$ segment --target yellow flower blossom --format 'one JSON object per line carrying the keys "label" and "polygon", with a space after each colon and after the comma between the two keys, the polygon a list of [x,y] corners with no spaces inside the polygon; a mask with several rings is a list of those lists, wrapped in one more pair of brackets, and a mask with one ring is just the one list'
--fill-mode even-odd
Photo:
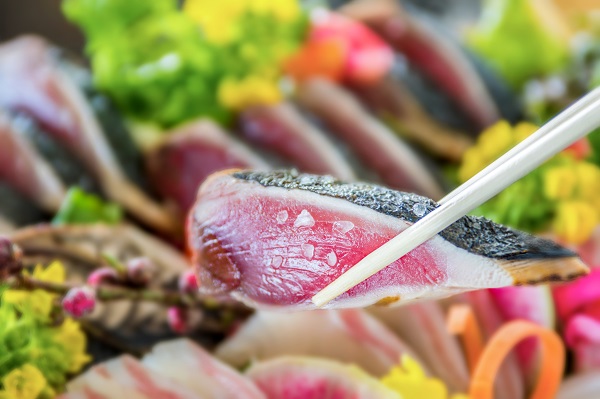
{"label": "yellow flower blossom", "polygon": [[575,164],[575,175],[577,176],[578,188],[578,193],[579,198],[589,201],[593,201],[597,199],[600,194],[600,168],[589,162],[582,161]]}
{"label": "yellow flower blossom", "polygon": [[[600,168],[592,163],[577,158],[568,152],[563,152],[540,167],[537,171],[521,180],[521,184],[532,189],[529,194],[509,189],[487,204],[486,213],[500,219],[502,223],[514,225],[519,228],[545,228],[551,225],[554,233],[562,239],[573,244],[581,243],[588,239],[596,223],[600,222]],[[507,151],[536,131],[537,126],[527,123],[520,123],[512,128],[506,121],[501,121],[485,130],[480,136],[475,145],[467,150],[458,172],[459,180],[464,182],[491,163]],[[540,216],[535,216],[529,219],[523,217],[513,219],[507,210],[515,208],[511,205],[531,200],[536,204]]]}
{"label": "yellow flower blossom", "polygon": [[57,283],[61,283],[65,281],[65,275],[66,273],[64,267],[60,261],[54,261],[49,265],[45,268],[41,265],[37,265],[34,270],[33,275],[34,278],[43,281]]}
{"label": "yellow flower blossom", "polygon": [[437,379],[427,377],[418,362],[408,356],[404,355],[401,360],[401,364],[391,369],[390,372],[381,379],[382,383],[391,389],[400,394],[403,399],[468,399],[468,396],[463,394],[453,395],[449,397],[447,389],[443,382]]}
{"label": "yellow flower blossom", "polygon": [[553,167],[546,171],[544,175],[544,186],[545,194],[549,199],[562,200],[571,198],[573,195],[577,186],[577,178],[571,165],[561,165],[559,166]]}
{"label": "yellow flower blossom", "polygon": [[0,393],[0,398],[5,399],[36,399],[42,392],[46,386],[47,382],[44,376],[38,368],[30,364],[26,364],[21,367],[13,370],[5,376],[2,380],[4,388]]}
{"label": "yellow flower blossom", "polygon": [[598,210],[588,203],[584,201],[566,201],[559,203],[553,225],[554,232],[564,241],[574,244],[580,244],[586,241],[590,236],[600,221],[600,216]]}
{"label": "yellow flower blossom", "polygon": [[464,182],[484,168],[531,134],[537,129],[537,126],[524,122],[520,123],[513,127],[506,121],[499,121],[481,133],[475,145],[466,151],[459,171],[459,179]]}
{"label": "yellow flower blossom", "polygon": [[297,18],[301,14],[301,10],[297,0],[225,0],[220,2],[213,0],[187,0],[184,5],[184,12],[197,22],[200,26],[206,37],[210,41],[217,44],[225,44],[237,39],[240,33],[237,29],[238,19],[248,13],[259,15],[271,15],[283,22],[287,22]]}
{"label": "yellow flower blossom", "polygon": [[[3,300],[7,303],[11,304],[21,311],[26,310],[39,320],[44,320],[48,318],[52,309],[53,302],[57,295],[49,293],[43,290],[34,290],[30,292],[15,290],[7,290],[3,295]],[[32,273],[32,277],[38,280],[43,281],[57,283],[65,282],[65,270],[63,265],[59,262],[55,261],[45,268],[41,265],[37,265]],[[27,271],[23,271],[24,275],[30,275]]]}
{"label": "yellow flower blossom", "polygon": [[87,342],[85,334],[81,330],[80,324],[68,317],[57,330],[53,334],[53,340],[58,344],[62,346],[69,359],[69,372],[73,373],[77,372],[92,359],[85,351]]}
{"label": "yellow flower blossom", "polygon": [[48,318],[52,309],[53,299],[57,296],[42,290],[34,290],[30,292],[15,290],[8,290],[3,294],[3,299],[5,302],[13,305],[22,312],[26,310],[39,320],[44,320]]}
{"label": "yellow flower blossom", "polygon": [[231,109],[241,109],[252,105],[273,104],[279,102],[282,96],[280,90],[271,80],[262,78],[257,76],[250,76],[241,80],[227,79],[220,84],[218,95],[219,101],[225,106]]}

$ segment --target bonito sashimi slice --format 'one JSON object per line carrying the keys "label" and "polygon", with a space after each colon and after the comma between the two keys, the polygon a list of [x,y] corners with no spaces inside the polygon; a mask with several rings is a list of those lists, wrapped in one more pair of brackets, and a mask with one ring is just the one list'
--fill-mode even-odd
{"label": "bonito sashimi slice", "polygon": [[372,377],[359,368],[353,365],[344,365],[334,361],[307,357],[285,357],[252,365],[247,374],[254,380],[267,395],[267,399],[401,399],[400,395],[388,388],[376,379]]}
{"label": "bonito sashimi slice", "polygon": [[[430,199],[364,183],[344,183],[327,176],[304,175],[289,171],[258,172],[246,171],[229,171],[212,176],[201,186],[196,203],[190,213],[188,223],[188,242],[205,291],[228,293],[254,307],[281,308],[288,310],[315,309],[311,297],[371,252],[418,220],[438,205]],[[552,242],[501,226],[485,219],[467,216],[460,219],[436,236],[328,304],[329,308],[359,307],[449,296],[461,292],[486,288],[569,280],[587,273],[588,269],[574,253]]]}
{"label": "bonito sashimi slice", "polygon": [[146,154],[146,163],[150,178],[157,192],[176,203],[184,214],[194,202],[199,185],[211,174],[224,169],[236,168],[269,169],[268,165],[248,147],[229,136],[224,130],[210,120],[201,119],[186,124],[166,133],[164,137]]}
{"label": "bonito sashimi slice", "polygon": [[392,331],[400,337],[419,353],[434,374],[443,380],[452,392],[468,392],[469,374],[465,357],[458,341],[448,330],[446,326],[446,317],[439,301],[422,301],[407,306],[389,307],[373,307],[369,309],[370,313],[375,316]]}
{"label": "bonito sashimi slice", "polygon": [[444,194],[444,190],[421,158],[392,131],[364,108],[356,97],[350,92],[324,79],[315,78],[305,82],[299,86],[297,97],[300,104],[316,115],[341,139],[348,144],[365,165],[374,171],[385,184],[395,188],[417,192],[435,198],[441,198]]}
{"label": "bonito sashimi slice", "polygon": [[211,399],[265,399],[265,395],[249,379],[211,355],[196,344],[187,339],[179,339],[156,345],[151,352],[144,357],[142,361],[145,367],[171,379],[181,385],[186,387],[202,398]]}
{"label": "bonito sashimi slice", "polygon": [[[124,355],[96,366],[68,384],[67,391],[72,392],[84,391],[89,388],[102,394],[107,394],[106,398],[133,398],[129,396],[125,396],[124,393],[133,394],[135,398],[162,399],[204,399],[204,396],[199,396],[191,390],[166,376],[145,367],[136,359],[128,355]],[[102,387],[108,381],[115,385],[115,391],[108,395],[110,391]],[[117,390],[123,391],[117,396]]]}
{"label": "bonito sashimi slice", "polygon": [[413,351],[379,321],[361,309],[345,309],[343,310],[323,310],[287,313],[260,311],[253,315],[235,334],[224,341],[215,352],[216,356],[236,367],[241,367],[253,360],[264,360],[287,355],[307,356],[325,358],[356,365],[373,375],[378,377],[382,376],[398,363],[400,358],[407,354],[420,363],[426,369],[424,364]]}
{"label": "bonito sashimi slice", "polygon": [[130,213],[149,226],[164,232],[175,232],[179,228],[177,221],[165,207],[157,203],[132,182],[126,175],[107,139],[106,134],[85,94],[77,84],[74,74],[68,72],[63,61],[58,56],[57,50],[44,40],[35,36],[24,36],[0,45],[0,105],[8,110],[24,112],[34,118],[44,129],[49,134],[66,148],[95,176],[107,197],[119,203]]}
{"label": "bonito sashimi slice", "polygon": [[65,187],[50,165],[40,156],[32,145],[24,138],[8,115],[0,108],[0,181],[4,181],[45,210],[51,212],[57,212],[65,196]]}
{"label": "bonito sashimi slice", "polygon": [[290,165],[298,168],[304,172],[320,174],[328,174],[347,181],[352,181],[356,179],[353,169],[333,142],[327,137],[325,133],[315,126],[293,105],[288,102],[274,105],[255,106],[244,110],[240,118],[240,131],[248,141],[275,152],[287,159]]}

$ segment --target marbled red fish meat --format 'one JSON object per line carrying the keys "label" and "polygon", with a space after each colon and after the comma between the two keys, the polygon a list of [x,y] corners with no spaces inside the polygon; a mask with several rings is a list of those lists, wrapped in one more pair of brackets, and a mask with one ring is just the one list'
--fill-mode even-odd
{"label": "marbled red fish meat", "polygon": [[499,111],[484,83],[461,49],[452,41],[425,24],[410,15],[395,2],[362,0],[357,0],[341,8],[341,12],[368,24],[387,41],[393,47],[402,54],[434,83],[451,97],[479,128],[483,128],[497,121],[500,117]]}
{"label": "marbled red fish meat", "polygon": [[[294,309],[313,309],[311,297],[367,255],[436,207],[436,203],[426,198],[364,183],[342,183],[329,176],[301,175],[291,171],[257,172],[247,171],[219,173],[208,179],[200,189],[196,203],[190,212],[188,223],[188,244],[205,291],[228,293],[254,307]],[[465,291],[519,284],[532,284],[556,280],[568,280],[587,273],[587,268],[574,253],[551,242],[495,224],[482,218],[463,217],[436,236],[330,303],[329,308],[362,307],[378,303],[385,304],[446,296]]]}
{"label": "marbled red fish meat", "polygon": [[284,157],[295,167],[304,172],[319,174],[327,174],[348,181],[356,179],[352,168],[341,153],[322,131],[308,121],[299,110],[289,103],[282,103],[275,105],[251,107],[243,112],[240,119],[240,129],[245,139],[262,147],[271,150]]}
{"label": "marbled red fish meat", "polygon": [[177,227],[177,222],[167,210],[150,198],[132,182],[126,176],[106,138],[100,123],[82,91],[77,85],[72,72],[67,73],[58,51],[43,39],[35,36],[24,36],[1,45],[0,51],[0,106],[10,110],[25,112],[33,118],[50,134],[81,161],[99,182],[107,197],[121,204],[129,212],[141,221],[158,230],[173,232]]}
{"label": "marbled red fish meat", "polygon": [[65,187],[50,165],[39,155],[35,149],[23,136],[7,114],[0,110],[0,180],[13,187],[23,195],[30,199],[47,212],[56,212],[59,208],[65,195]]}
{"label": "marbled red fish meat", "polygon": [[411,148],[401,141],[397,135],[367,111],[354,96],[352,93],[324,79],[311,79],[300,86],[298,92],[298,101],[322,120],[339,137],[348,144],[366,166],[375,171],[385,184],[398,189],[419,193],[430,197],[440,199],[445,192],[427,167]]}
{"label": "marbled red fish meat", "polygon": [[165,138],[146,154],[146,160],[149,176],[156,190],[164,197],[174,201],[179,207],[182,212],[186,212],[194,202],[198,188],[203,181],[211,174],[224,169],[237,168],[269,169],[268,165],[250,149],[230,136],[218,126],[208,120],[200,120],[185,125],[165,134]]}

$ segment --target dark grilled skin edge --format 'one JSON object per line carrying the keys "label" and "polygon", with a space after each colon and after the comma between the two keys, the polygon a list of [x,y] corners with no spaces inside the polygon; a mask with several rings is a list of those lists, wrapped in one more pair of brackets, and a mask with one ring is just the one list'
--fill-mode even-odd
{"label": "dark grilled skin edge", "polygon": [[42,210],[30,200],[22,195],[6,183],[0,181],[0,215],[15,226],[23,226],[41,222],[48,219],[49,215]]}
{"label": "dark grilled skin edge", "polygon": [[[414,223],[421,219],[413,212],[413,206],[418,203],[425,205],[426,215],[440,205],[426,197],[398,191],[368,183],[344,183],[330,176],[322,176],[301,174],[294,170],[278,170],[269,172],[245,171],[232,173],[234,178],[257,183],[265,187],[274,187],[303,190],[330,197],[345,200],[357,205],[363,206],[380,213]],[[508,260],[525,260],[576,257],[575,253],[562,247],[551,241],[539,238],[495,223],[482,217],[464,216],[438,234],[457,247],[477,255],[495,259]]]}
{"label": "dark grilled skin edge", "polygon": [[123,119],[109,98],[98,92],[93,83],[91,73],[80,64],[80,60],[73,55],[59,48],[52,48],[53,54],[60,66],[71,79],[75,82],[86,98],[103,130],[106,139],[123,171],[128,178],[146,192],[151,191],[144,172],[143,159],[141,152],[134,142],[130,132],[125,124]]}
{"label": "dark grilled skin edge", "polygon": [[34,120],[25,114],[9,113],[12,117],[13,127],[16,133],[24,136],[35,148],[40,155],[50,164],[53,170],[67,187],[77,185],[87,192],[98,194],[101,193],[101,189],[79,161],[58,141],[38,126]]}

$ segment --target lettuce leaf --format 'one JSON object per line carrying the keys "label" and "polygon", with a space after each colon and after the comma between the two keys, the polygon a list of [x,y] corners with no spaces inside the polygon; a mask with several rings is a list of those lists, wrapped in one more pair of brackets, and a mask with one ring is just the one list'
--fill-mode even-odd
{"label": "lettuce leaf", "polygon": [[214,47],[204,40],[198,27],[191,19],[178,10],[173,0],[66,0],[63,4],[65,15],[85,31],[88,42],[86,50],[90,58],[97,88],[110,96],[120,110],[133,119],[152,122],[164,128],[168,128],[187,120],[203,116],[222,122],[229,121],[230,112],[219,104],[215,98],[220,75]]}
{"label": "lettuce leaf", "polygon": [[104,202],[102,199],[92,194],[89,194],[77,187],[73,187],[68,192],[58,212],[51,222],[56,225],[73,224],[87,224],[98,223],[117,224],[122,220],[123,214],[122,209],[116,204]]}
{"label": "lettuce leaf", "polygon": [[557,31],[556,20],[549,21],[549,16],[554,16],[552,9],[544,6],[533,0],[485,0],[483,6],[483,10],[481,18],[476,27],[468,34],[467,41],[470,47],[487,61],[515,88],[520,88],[529,78],[544,76],[560,70],[564,67],[568,58],[568,43]]}

